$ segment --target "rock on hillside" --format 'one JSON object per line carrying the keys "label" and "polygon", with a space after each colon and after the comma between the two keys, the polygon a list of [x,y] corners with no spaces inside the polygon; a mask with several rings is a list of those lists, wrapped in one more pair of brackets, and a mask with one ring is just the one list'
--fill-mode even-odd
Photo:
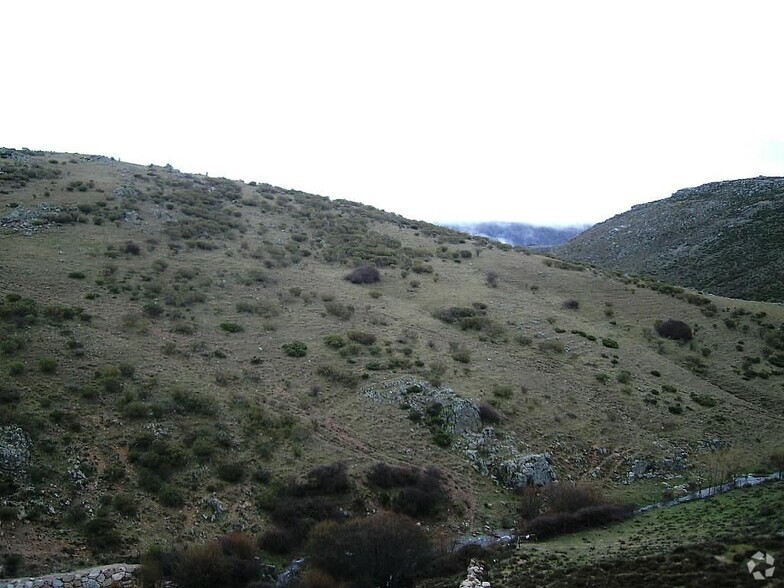
{"label": "rock on hillside", "polygon": [[679,190],[669,198],[636,206],[629,211],[596,225],[555,250],[556,254],[567,258],[634,273],[647,274],[663,281],[693,288],[728,297],[777,302],[784,300],[784,255],[784,177],[758,177],[754,178],[710,183],[698,187]]}

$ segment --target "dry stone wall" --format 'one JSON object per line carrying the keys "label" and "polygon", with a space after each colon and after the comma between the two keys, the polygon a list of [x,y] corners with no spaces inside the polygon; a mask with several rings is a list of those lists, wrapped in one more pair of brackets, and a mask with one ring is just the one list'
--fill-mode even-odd
{"label": "dry stone wall", "polygon": [[112,565],[65,573],[49,575],[36,578],[29,577],[6,580],[0,580],[0,588],[137,588],[141,585],[135,580],[134,573],[139,566],[132,564],[114,564]]}

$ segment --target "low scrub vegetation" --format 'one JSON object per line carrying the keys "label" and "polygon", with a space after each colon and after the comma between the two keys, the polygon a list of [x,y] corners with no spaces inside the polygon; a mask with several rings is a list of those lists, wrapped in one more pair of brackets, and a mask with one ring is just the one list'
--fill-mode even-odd
{"label": "low scrub vegetation", "polygon": [[534,534],[540,539],[622,521],[633,516],[634,506],[627,504],[610,504],[597,489],[583,483],[561,483],[541,488],[529,487],[521,491],[519,506],[521,534]]}
{"label": "low scrub vegetation", "polygon": [[427,517],[436,515],[440,507],[446,503],[448,496],[443,485],[443,475],[437,468],[433,467],[422,469],[409,466],[393,466],[383,463],[376,463],[368,473],[367,478],[369,483],[383,490],[381,497],[382,504],[391,508],[396,512],[415,517]]}

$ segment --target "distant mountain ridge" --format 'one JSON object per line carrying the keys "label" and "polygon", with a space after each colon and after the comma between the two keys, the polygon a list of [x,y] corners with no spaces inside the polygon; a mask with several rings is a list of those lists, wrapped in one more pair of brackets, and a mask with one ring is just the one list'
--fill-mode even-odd
{"label": "distant mountain ridge", "polygon": [[677,191],[669,198],[635,206],[630,210],[594,226],[565,244],[555,248],[554,252],[566,258],[595,264],[601,267],[651,275],[663,281],[695,288],[723,296],[764,301],[784,302],[784,177],[757,177],[753,178],[716,182]]}
{"label": "distant mountain ridge", "polygon": [[453,223],[445,225],[451,228],[477,236],[482,236],[508,244],[517,246],[542,248],[555,246],[564,243],[585,230],[588,225],[569,227],[552,227],[538,226],[525,223],[489,221],[491,222],[465,223]]}

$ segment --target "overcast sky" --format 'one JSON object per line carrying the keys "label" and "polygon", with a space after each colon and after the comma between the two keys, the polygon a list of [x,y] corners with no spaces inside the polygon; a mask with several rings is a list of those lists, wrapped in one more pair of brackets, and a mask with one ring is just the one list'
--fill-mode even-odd
{"label": "overcast sky", "polygon": [[656,1],[393,1],[178,2],[161,0],[125,2],[56,1],[4,2],[0,18],[2,45],[0,146],[108,155],[135,163],[171,164],[184,171],[266,182],[337,198],[357,200],[416,219],[432,221],[506,220],[555,225],[598,222],[642,202],[666,197],[677,189],[717,180],[764,175],[784,175],[784,1]]}

